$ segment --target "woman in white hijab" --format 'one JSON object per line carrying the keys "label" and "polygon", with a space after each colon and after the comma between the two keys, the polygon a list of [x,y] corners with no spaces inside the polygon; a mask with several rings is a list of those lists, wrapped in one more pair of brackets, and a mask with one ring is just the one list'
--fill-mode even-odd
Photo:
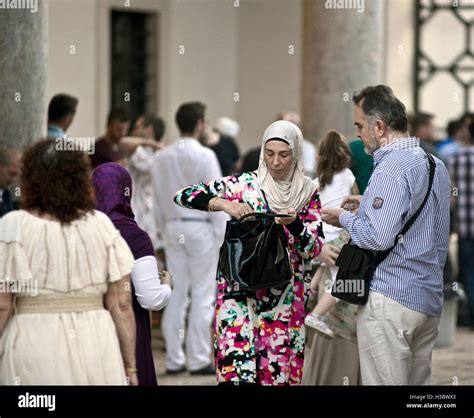
{"label": "woman in white hijab", "polygon": [[305,306],[304,261],[318,256],[322,246],[322,230],[320,214],[320,203],[317,186],[310,178],[304,176],[302,152],[303,137],[299,128],[289,121],[275,121],[264,131],[258,170],[187,187],[177,192],[174,202],[184,207],[207,211],[223,211],[237,219],[248,213],[269,211],[292,216],[275,219],[284,226],[294,276],[289,285],[252,292],[236,289],[227,283],[219,270],[217,274],[217,295],[214,326],[215,336],[214,340],[216,372],[218,384],[247,384],[278,385],[301,384],[304,355],[304,326]]}

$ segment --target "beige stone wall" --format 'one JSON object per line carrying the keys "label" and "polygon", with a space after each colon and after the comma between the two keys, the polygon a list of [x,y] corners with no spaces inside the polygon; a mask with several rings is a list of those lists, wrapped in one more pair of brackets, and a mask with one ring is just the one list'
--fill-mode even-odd
{"label": "beige stone wall", "polygon": [[[158,110],[168,122],[166,141],[173,141],[177,134],[174,121],[174,115],[178,105],[186,100],[203,100],[208,106],[208,115],[210,122],[223,115],[238,119],[242,127],[241,146],[243,150],[259,142],[264,129],[273,119],[279,110],[286,107],[300,109],[300,65],[301,49],[300,0],[171,0],[132,0],[131,9],[154,11],[160,15],[157,73],[158,77],[157,96]],[[67,92],[79,97],[80,103],[76,118],[68,133],[72,136],[97,136],[103,133],[106,115],[109,109],[110,86],[109,39],[109,12],[112,7],[127,10],[122,0],[49,0],[50,31],[48,100],[57,92]],[[70,45],[75,45],[75,54],[70,54]],[[184,47],[184,54],[179,53],[180,46]]]}
{"label": "beige stone wall", "polygon": [[[258,144],[264,129],[283,107],[302,111],[302,52],[303,11],[302,0],[131,0],[131,9],[154,11],[159,14],[159,43],[157,47],[158,60],[157,65],[158,85],[155,93],[159,111],[168,122],[167,141],[174,140],[177,134],[174,122],[174,114],[178,105],[185,100],[202,100],[208,104],[208,116],[211,121],[222,115],[237,118],[242,128],[240,139],[242,151]],[[69,132],[72,136],[96,136],[103,133],[106,115],[109,109],[110,86],[109,37],[109,12],[112,7],[126,9],[124,0],[49,0],[49,26],[48,99],[55,93],[63,91],[79,96],[80,102],[77,117]],[[393,88],[411,112],[413,108],[413,72],[414,37],[413,14],[414,0],[389,0],[386,6],[385,33],[382,80]],[[442,83],[429,99],[424,108],[443,114],[450,114],[453,89],[449,85],[444,89]],[[357,71],[344,61],[344,55],[339,55],[341,71]],[[449,48],[450,42],[442,44],[433,38],[433,48]],[[184,55],[179,54],[180,44],[186,49]],[[448,28],[443,38],[452,39]],[[71,45],[75,45],[75,54],[70,54]]]}
{"label": "beige stone wall", "polygon": [[395,93],[406,106],[410,113],[413,109],[413,67],[415,34],[413,25],[414,15],[414,1],[410,0],[389,0],[386,5],[387,9],[386,18],[386,34],[385,57],[386,68],[385,75],[385,82],[392,87]]}
{"label": "beige stone wall", "polygon": [[[76,117],[68,132],[72,136],[96,137],[104,133],[106,117],[110,107],[110,9],[141,10],[157,13],[160,18],[159,41],[156,52],[160,58],[164,57],[167,53],[169,35],[168,22],[168,0],[133,0],[133,7],[127,8],[124,0],[49,0],[49,37],[50,41],[48,98],[59,92],[69,93],[78,97],[80,101]],[[158,84],[155,93],[159,112],[166,108],[167,94],[166,71],[170,65],[164,65],[164,60],[159,58],[157,65]],[[75,47],[75,54],[70,53],[71,45]]]}
{"label": "beige stone wall", "polygon": [[384,83],[384,63],[383,59],[385,39],[385,0],[366,1],[363,8],[337,9],[328,6],[328,2],[304,0],[304,48],[303,71],[303,128],[306,138],[314,142],[320,141],[330,129],[336,129],[349,138],[354,135],[352,93],[368,85]]}
{"label": "beige stone wall", "polygon": [[[194,100],[203,101],[207,106],[207,117],[211,122],[220,116],[237,117],[234,99],[234,93],[237,89],[238,55],[238,44],[237,29],[238,9],[234,7],[232,0],[172,0],[170,4],[169,23],[169,41],[166,54],[162,54],[161,58],[167,66],[167,77],[164,81],[168,90],[166,109],[168,125],[172,133],[169,139],[174,139],[178,134],[174,121],[174,116],[178,107],[182,102]],[[179,53],[179,47],[184,48],[184,54]]]}
{"label": "beige stone wall", "polygon": [[240,0],[238,81],[240,100],[237,113],[242,126],[241,139],[243,146],[252,147],[260,144],[262,135],[267,125],[273,121],[278,113],[286,108],[300,111],[301,103],[302,13],[302,0]]}
{"label": "beige stone wall", "polygon": [[79,106],[75,119],[68,132],[70,136],[93,137],[98,133],[99,124],[98,113],[98,74],[99,68],[98,53],[97,2],[93,0],[83,0],[79,2],[75,0],[49,0],[49,20],[48,33],[49,41],[48,84],[47,93],[48,102],[55,93],[67,93],[79,98]]}

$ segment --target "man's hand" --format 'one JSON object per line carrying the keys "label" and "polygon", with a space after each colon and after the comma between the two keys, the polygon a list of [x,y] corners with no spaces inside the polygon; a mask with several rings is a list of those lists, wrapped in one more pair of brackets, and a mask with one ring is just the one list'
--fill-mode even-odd
{"label": "man's hand", "polygon": [[321,216],[322,220],[328,224],[332,225],[336,227],[342,227],[339,222],[339,215],[345,210],[341,208],[323,208],[321,211]]}
{"label": "man's hand", "polygon": [[324,244],[320,253],[319,257],[323,263],[324,262],[327,266],[334,266],[340,252],[340,250],[337,246],[330,244]]}
{"label": "man's hand", "polygon": [[275,218],[275,223],[283,225],[288,225],[294,222],[296,219],[297,214],[295,209],[294,208],[290,208],[290,209],[283,211],[278,212],[281,214],[286,214],[291,215],[290,217],[286,217],[282,218],[278,217]]}
{"label": "man's hand", "polygon": [[346,210],[357,215],[361,201],[363,196],[361,195],[354,195],[344,198],[341,204],[341,208],[345,209]]}

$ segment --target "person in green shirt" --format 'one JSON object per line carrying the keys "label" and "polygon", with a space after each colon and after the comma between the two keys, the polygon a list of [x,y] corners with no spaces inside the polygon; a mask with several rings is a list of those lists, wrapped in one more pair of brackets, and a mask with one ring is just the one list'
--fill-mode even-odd
{"label": "person in green shirt", "polygon": [[359,189],[361,195],[363,194],[366,188],[373,171],[373,157],[365,152],[364,145],[361,139],[358,138],[353,140],[349,144],[349,146],[352,156],[350,169],[353,173],[356,179],[356,182]]}

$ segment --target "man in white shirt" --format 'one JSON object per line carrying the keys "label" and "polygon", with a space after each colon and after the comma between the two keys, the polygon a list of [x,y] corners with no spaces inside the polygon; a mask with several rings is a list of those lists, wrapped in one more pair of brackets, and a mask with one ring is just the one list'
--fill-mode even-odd
{"label": "man in white shirt", "polygon": [[[226,215],[222,213],[211,213],[191,211],[174,204],[173,197],[177,191],[187,185],[210,181],[221,177],[221,172],[217,158],[213,151],[200,144],[205,131],[205,106],[201,103],[194,102],[181,105],[176,114],[176,120],[181,136],[178,141],[159,152],[154,158],[151,169],[153,188],[154,213],[157,229],[162,232],[168,269],[174,277],[174,290],[163,317],[163,330],[166,342],[166,369],[169,374],[184,372],[187,364],[191,374],[214,374],[211,362],[211,329],[213,317],[216,286],[215,278],[218,260],[219,247],[223,239],[225,228]],[[187,324],[187,332],[184,331],[186,314],[189,303],[191,304]],[[186,355],[182,348],[185,341]]]}
{"label": "man in white shirt", "polygon": [[153,159],[155,155],[163,146],[161,142],[165,129],[164,121],[160,118],[152,114],[146,114],[141,116],[136,120],[132,134],[135,137],[148,139],[155,146],[147,146],[146,144],[138,145],[133,153],[128,159],[129,169],[133,182],[133,191],[131,203],[137,224],[148,233],[152,241],[155,251],[159,252],[163,246],[160,237],[160,232],[156,228],[153,211],[152,192],[152,183],[150,170]]}

